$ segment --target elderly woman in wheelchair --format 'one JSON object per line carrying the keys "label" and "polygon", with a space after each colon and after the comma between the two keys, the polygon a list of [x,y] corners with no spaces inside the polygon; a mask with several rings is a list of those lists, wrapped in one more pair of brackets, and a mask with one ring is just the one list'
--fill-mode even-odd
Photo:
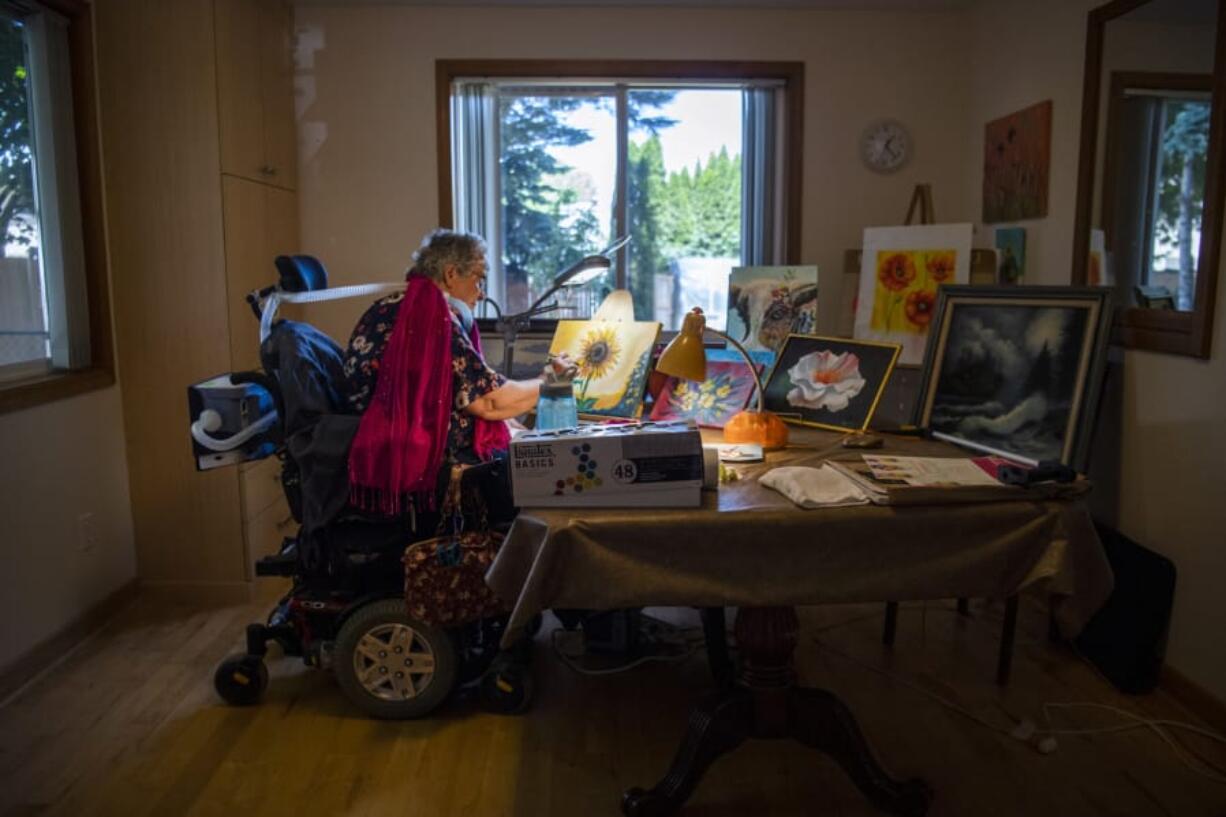
{"label": "elderly woman in wheelchair", "polygon": [[[281,283],[248,296],[262,320],[261,360],[266,372],[230,376],[234,384],[252,384],[270,394],[278,419],[275,429],[244,443],[251,452],[278,449],[287,499],[301,527],[278,554],[258,561],[256,574],[289,576],[293,585],[264,623],[247,626],[247,652],[231,656],[218,667],[214,680],[218,693],[231,704],[255,703],[268,685],[264,658],[269,640],[312,665],[331,668],[345,694],[365,713],[382,718],[418,718],[439,706],[457,687],[476,680],[482,703],[498,712],[522,711],[531,697],[531,679],[524,665],[529,650],[497,651],[506,617],[481,579],[501,537],[497,531],[513,517],[504,459],[510,436],[507,421],[535,406],[541,381],[511,381],[486,366],[472,312],[482,293],[486,271],[484,243],[478,237],[438,229],[426,236],[402,287],[374,302],[360,318],[345,351],[308,324],[272,320],[277,302],[354,296],[380,287],[326,289],[326,274],[317,260],[304,256],[277,258]],[[197,442],[210,440],[196,421],[192,430]],[[194,395],[193,414],[201,414]]]}

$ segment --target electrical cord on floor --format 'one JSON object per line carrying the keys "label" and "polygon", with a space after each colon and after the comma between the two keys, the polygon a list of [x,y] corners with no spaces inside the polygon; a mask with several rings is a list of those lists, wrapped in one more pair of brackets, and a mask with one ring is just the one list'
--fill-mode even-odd
{"label": "electrical cord on floor", "polygon": [[[1195,758],[1189,749],[1181,744],[1168,730],[1184,730],[1226,745],[1226,736],[1192,724],[1164,719],[1147,718],[1110,705],[1087,702],[1047,702],[1042,705],[1043,715],[1047,728],[1039,731],[1033,721],[1024,718],[1010,728],[991,722],[963,707],[901,676],[853,657],[813,637],[812,642],[821,649],[859,667],[876,673],[932,699],[948,709],[990,730],[1030,744],[1042,754],[1052,754],[1058,747],[1056,735],[1084,735],[1117,733],[1140,728],[1148,728],[1160,737],[1172,750],[1180,762],[1187,768],[1197,774],[1218,783],[1226,784],[1226,772],[1203,758]],[[1078,729],[1057,729],[1053,727],[1051,716],[1052,709],[1093,708],[1106,710],[1128,718],[1131,722],[1112,726]]]}
{"label": "electrical cord on floor", "polygon": [[570,654],[560,646],[561,637],[574,633],[573,637],[582,638],[582,631],[568,631],[560,627],[551,632],[551,645],[556,656],[569,668],[584,675],[597,676],[610,675],[627,671],[651,662],[677,662],[684,661],[705,648],[702,630],[698,628],[680,628],[646,615],[641,616],[640,637],[649,644],[660,647],[670,645],[674,649],[681,648],[682,652],[662,652],[645,654],[627,663],[615,666],[595,668],[583,666],[577,659],[585,653]]}

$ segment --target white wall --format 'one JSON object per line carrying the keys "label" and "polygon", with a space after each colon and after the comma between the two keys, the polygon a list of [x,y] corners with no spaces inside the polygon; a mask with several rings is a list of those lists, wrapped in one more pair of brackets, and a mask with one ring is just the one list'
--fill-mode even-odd
{"label": "white wall", "polygon": [[[1226,285],[1218,286],[1213,357],[1206,361],[1134,350],[1122,353],[1122,383],[1103,413],[1108,418],[1094,447],[1100,486],[1093,499],[1096,513],[1132,538],[1174,560],[1179,576],[1167,663],[1221,699],[1226,699],[1226,652],[1219,644],[1226,622],[1221,588],[1226,579],[1226,501],[1218,474],[1226,458],[1226,349],[1221,327],[1226,318]],[[969,108],[980,144],[984,122],[1046,98],[1054,99],[1051,186],[1048,218],[1023,224],[1027,229],[1028,281],[1059,284],[1070,282],[1086,15],[1096,0],[986,0],[971,10],[970,38],[974,41],[974,89]],[[967,160],[971,169],[981,166],[982,144],[976,145]],[[1219,266],[1219,282],[1226,283],[1226,256]],[[980,177],[968,171],[968,184],[975,188]]]}
{"label": "white wall", "polygon": [[[962,103],[966,94],[968,56],[959,13],[893,14],[776,9],[586,8],[582,9],[508,8],[453,9],[385,5],[386,6],[298,6],[301,228],[305,252],[320,256],[338,282],[398,279],[422,235],[438,223],[433,61],[440,58],[568,58],[802,61],[806,63],[802,262],[820,265],[820,324],[832,328],[842,276],[842,250],[859,246],[864,226],[901,223],[915,183],[933,182],[936,212],[942,221],[969,220],[973,215],[965,204],[964,155],[969,148]],[[893,116],[909,125],[916,147],[912,163],[894,176],[879,176],[861,167],[856,140],[870,120]],[[337,337],[346,340],[360,306],[313,311],[311,316]]]}
{"label": "white wall", "polygon": [[[46,638],[56,635],[87,610],[136,577],[136,571],[119,387],[114,387],[0,416],[0,598],[0,671]],[[78,520],[82,514],[91,514],[97,543],[87,552],[80,547]]]}

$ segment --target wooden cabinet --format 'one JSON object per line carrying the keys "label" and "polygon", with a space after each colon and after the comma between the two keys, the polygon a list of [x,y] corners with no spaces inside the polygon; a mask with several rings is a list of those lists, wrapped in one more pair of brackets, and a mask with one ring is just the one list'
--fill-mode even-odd
{"label": "wooden cabinet", "polygon": [[[275,281],[273,257],[298,250],[296,183],[289,7],[280,0],[110,0],[94,4],[101,141],[106,160],[105,187],[117,357],[123,406],[138,575],[142,582],[215,599],[237,600],[250,596],[253,559],[275,549],[293,526],[276,478],[280,464],[274,459],[201,473],[194,469],[184,392],[189,383],[258,364],[258,325],[242,299],[249,290]],[[276,167],[276,175],[258,172],[264,164]]]}
{"label": "wooden cabinet", "polygon": [[215,0],[214,19],[217,54],[217,74],[222,172],[292,190],[297,188],[296,131],[294,111],[292,47],[292,8],[283,0]]}
{"label": "wooden cabinet", "polygon": [[245,300],[245,294],[274,283],[278,280],[273,261],[277,255],[297,253],[299,246],[297,199],[293,192],[231,176],[222,176],[222,204],[225,239],[225,266],[229,322],[230,365],[234,371],[259,369],[258,338],[258,322]]}

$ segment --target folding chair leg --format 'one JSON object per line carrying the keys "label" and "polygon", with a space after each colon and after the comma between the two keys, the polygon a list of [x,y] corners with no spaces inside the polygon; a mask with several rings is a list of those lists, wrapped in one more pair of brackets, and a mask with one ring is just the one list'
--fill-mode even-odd
{"label": "folding chair leg", "polygon": [[886,606],[885,621],[882,639],[882,643],[888,646],[892,646],[894,642],[897,622],[898,602],[887,602]]}
{"label": "folding chair leg", "polygon": [[1019,600],[1017,595],[1013,595],[1007,598],[1006,603],[997,673],[997,684],[1002,686],[1007,685],[1010,675],[1015,639]]}

